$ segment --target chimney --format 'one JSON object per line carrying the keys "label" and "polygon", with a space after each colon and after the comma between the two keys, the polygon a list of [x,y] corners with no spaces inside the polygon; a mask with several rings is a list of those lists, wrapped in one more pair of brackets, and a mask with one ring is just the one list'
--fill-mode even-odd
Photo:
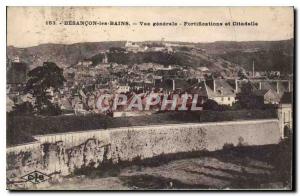
{"label": "chimney", "polygon": [[237,94],[238,90],[238,81],[239,80],[235,79],[235,91]]}
{"label": "chimney", "polygon": [[259,85],[259,90],[263,89],[262,88],[262,84],[260,80]]}
{"label": "chimney", "polygon": [[215,79],[213,79],[213,91],[216,92],[216,88]]}
{"label": "chimney", "polygon": [[277,81],[276,84],[276,90],[279,95],[279,81]]}
{"label": "chimney", "polygon": [[172,83],[173,91],[175,91],[175,80],[173,78]]}
{"label": "chimney", "polygon": [[254,59],[253,62],[253,79],[255,76],[255,72]]}

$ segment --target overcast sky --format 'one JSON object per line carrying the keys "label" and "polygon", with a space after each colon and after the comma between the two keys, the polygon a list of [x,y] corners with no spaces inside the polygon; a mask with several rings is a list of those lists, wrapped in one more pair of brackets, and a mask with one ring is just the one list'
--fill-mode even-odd
{"label": "overcast sky", "polygon": [[[283,40],[293,38],[293,7],[287,7],[199,7],[9,7],[7,11],[7,44],[19,47],[24,47],[33,46],[44,43],[63,43],[68,44],[82,42],[113,41],[120,40],[140,41],[151,40],[160,40],[163,38],[167,41],[203,42],[224,41],[243,41],[266,40]],[[142,22],[176,22],[179,24],[186,22],[234,22],[232,21],[243,22],[257,22],[258,26],[243,27],[237,26],[207,27],[202,26],[194,27],[176,26],[178,27],[144,27],[131,24]],[[73,20],[93,20],[106,22],[113,21],[129,21],[131,26],[72,26],[58,25],[52,26],[46,25],[46,20],[59,22]]]}

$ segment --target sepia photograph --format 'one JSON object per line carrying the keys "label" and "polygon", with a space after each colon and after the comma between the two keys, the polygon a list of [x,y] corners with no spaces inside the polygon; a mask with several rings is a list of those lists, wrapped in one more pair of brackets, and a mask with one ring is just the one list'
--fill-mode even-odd
{"label": "sepia photograph", "polygon": [[6,190],[108,190],[112,191],[179,190],[255,190],[290,191],[295,189],[294,124],[295,53],[294,22],[294,7],[77,7],[27,7],[7,6],[6,18]]}

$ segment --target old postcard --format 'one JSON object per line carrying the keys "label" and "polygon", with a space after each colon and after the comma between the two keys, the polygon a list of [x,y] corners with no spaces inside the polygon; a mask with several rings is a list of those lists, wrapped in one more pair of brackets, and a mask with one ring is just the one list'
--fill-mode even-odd
{"label": "old postcard", "polygon": [[293,137],[294,45],[294,7],[7,7],[6,102],[7,124],[6,175],[8,190],[289,190],[294,190]]}

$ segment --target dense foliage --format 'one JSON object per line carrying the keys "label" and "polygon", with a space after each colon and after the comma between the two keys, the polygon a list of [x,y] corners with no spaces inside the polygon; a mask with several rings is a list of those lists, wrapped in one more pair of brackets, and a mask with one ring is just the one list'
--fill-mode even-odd
{"label": "dense foliage", "polygon": [[50,90],[54,91],[52,92],[58,91],[59,87],[63,86],[63,82],[65,81],[63,74],[63,70],[56,65],[55,63],[49,62],[45,62],[43,65],[32,70],[28,73],[29,80],[27,82],[25,90],[28,93],[32,94],[35,99],[34,100],[34,107],[40,115],[41,114],[52,115],[56,115],[60,113],[59,110],[58,106],[52,104],[50,100],[52,98],[49,91]]}

